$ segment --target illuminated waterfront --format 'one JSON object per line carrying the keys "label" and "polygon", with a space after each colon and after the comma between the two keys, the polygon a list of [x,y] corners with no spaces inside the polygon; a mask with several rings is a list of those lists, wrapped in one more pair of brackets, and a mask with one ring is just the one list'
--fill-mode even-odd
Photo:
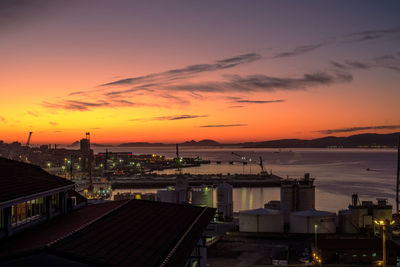
{"label": "illuminated waterfront", "polygon": [[[183,147],[180,154],[184,157],[194,157],[198,156],[212,161],[212,164],[192,168],[184,169],[183,172],[189,172],[194,174],[207,173],[235,173],[250,172],[255,173],[260,171],[260,167],[255,163],[244,166],[237,161],[232,165],[228,162],[236,159],[232,155],[232,151],[251,157],[257,162],[258,157],[262,156],[267,170],[272,169],[274,174],[284,177],[298,177],[303,176],[305,172],[310,172],[312,177],[316,177],[316,208],[321,210],[336,211],[347,207],[350,202],[351,194],[357,192],[362,200],[373,199],[380,197],[388,198],[390,204],[394,204],[396,168],[396,151],[389,149],[284,149],[280,150],[273,149],[201,148]],[[233,194],[235,211],[262,207],[267,201],[280,199],[279,188],[234,188]],[[155,153],[163,154],[167,157],[174,157],[174,147],[150,147],[148,148],[108,148],[113,151],[131,151],[136,154]],[[156,189],[132,189],[131,192],[156,192]],[[166,170],[161,173],[174,173],[176,170]],[[221,161],[221,164],[216,164],[215,161]],[[122,192],[121,189],[112,193]],[[131,190],[122,190],[126,192]]]}

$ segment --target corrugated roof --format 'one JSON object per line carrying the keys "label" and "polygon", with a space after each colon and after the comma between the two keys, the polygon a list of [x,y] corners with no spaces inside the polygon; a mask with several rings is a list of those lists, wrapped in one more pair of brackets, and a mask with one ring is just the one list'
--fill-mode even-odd
{"label": "corrugated roof", "polygon": [[49,174],[38,166],[8,159],[0,157],[0,203],[23,197],[67,186],[75,184],[63,178]]}
{"label": "corrugated roof", "polygon": [[104,217],[56,244],[51,247],[51,251],[57,255],[72,258],[79,261],[97,265],[120,266],[158,266],[164,262],[166,266],[183,266],[189,257],[196,244],[215,213],[215,209],[167,203],[138,200],[132,200]]}

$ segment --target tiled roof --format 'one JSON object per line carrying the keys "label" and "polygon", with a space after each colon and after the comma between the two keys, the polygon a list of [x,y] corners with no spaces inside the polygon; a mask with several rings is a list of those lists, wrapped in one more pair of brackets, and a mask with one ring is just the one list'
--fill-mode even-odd
{"label": "tiled roof", "polygon": [[114,201],[106,203],[87,206],[78,210],[73,211],[66,215],[61,215],[56,217],[51,220],[15,234],[15,235],[0,242],[0,258],[8,257],[26,252],[43,248],[47,245],[63,237],[68,235],[91,222],[101,217],[125,203],[127,201]]}
{"label": "tiled roof", "polygon": [[38,166],[7,159],[0,157],[0,203],[26,196],[32,195],[66,186],[73,185],[71,181],[49,174]]}
{"label": "tiled roof", "polygon": [[90,225],[57,243],[50,247],[50,251],[57,255],[96,265],[119,266],[159,266],[164,263],[164,266],[183,266],[189,257],[192,251],[214,214],[215,209],[150,201],[138,200],[132,200]]}

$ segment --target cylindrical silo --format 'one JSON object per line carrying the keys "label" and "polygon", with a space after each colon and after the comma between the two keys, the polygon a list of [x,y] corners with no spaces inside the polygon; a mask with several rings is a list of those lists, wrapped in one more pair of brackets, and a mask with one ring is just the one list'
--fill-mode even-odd
{"label": "cylindrical silo", "polygon": [[233,216],[233,187],[229,184],[225,183],[221,183],[217,188],[217,211],[221,220],[231,220]]}
{"label": "cylindrical silo", "polygon": [[294,209],[295,200],[295,196],[294,193],[295,193],[293,184],[291,183],[282,182],[281,187],[280,194],[281,192],[281,210],[283,214],[284,218],[284,223],[288,225],[290,218],[290,214]]}
{"label": "cylindrical silo", "polygon": [[295,209],[299,211],[308,210],[314,210],[315,208],[315,187],[312,183],[310,184],[300,184],[298,185],[298,189],[297,198],[298,196],[297,203],[297,209]]}

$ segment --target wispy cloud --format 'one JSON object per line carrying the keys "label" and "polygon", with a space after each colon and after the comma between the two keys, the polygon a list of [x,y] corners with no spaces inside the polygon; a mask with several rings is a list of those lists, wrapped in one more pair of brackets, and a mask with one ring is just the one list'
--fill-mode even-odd
{"label": "wispy cloud", "polygon": [[374,30],[370,30],[355,32],[349,34],[344,36],[344,41],[349,42],[363,42],[368,41],[385,38],[385,37],[389,37],[398,36],[400,33],[400,27],[395,27],[397,28],[391,28]]}
{"label": "wispy cloud", "polygon": [[69,100],[53,102],[43,101],[42,106],[49,109],[61,110],[84,111],[88,111],[97,108],[110,108],[129,107],[158,106],[158,104],[138,103],[123,99],[114,99],[109,101],[103,100],[92,101],[80,100]]}
{"label": "wispy cloud", "polygon": [[344,128],[334,129],[322,130],[316,131],[316,132],[324,134],[343,133],[349,132],[353,132],[367,130],[378,130],[389,129],[391,130],[400,128],[400,125],[385,125],[381,126],[368,126],[354,127]]}
{"label": "wispy cloud", "polygon": [[6,123],[6,121],[5,117],[1,116],[0,115],[0,120],[1,122]]}
{"label": "wispy cloud", "polygon": [[152,82],[156,80],[169,80],[182,79],[186,78],[191,75],[206,72],[216,71],[235,67],[244,64],[248,63],[253,62],[262,58],[260,54],[256,53],[248,53],[229,58],[223,59],[210,64],[202,64],[190,65],[186,67],[178,69],[173,69],[163,72],[159,73],[155,73],[143,76],[140,76],[117,80],[104,84],[100,86],[114,86],[127,85],[138,84],[148,82]]}
{"label": "wispy cloud", "polygon": [[332,66],[333,66],[338,69],[346,71],[351,70],[363,70],[380,67],[381,68],[385,68],[390,69],[396,71],[400,71],[400,59],[397,58],[393,55],[385,55],[383,56],[377,57],[373,59],[369,62],[363,62],[355,60],[343,60],[345,61],[340,63],[335,61],[331,61]]}
{"label": "wispy cloud", "polygon": [[295,47],[294,49],[284,52],[278,53],[272,57],[275,58],[281,58],[295,56],[307,53],[323,47],[328,45],[332,42],[325,42],[321,43],[306,45]]}
{"label": "wispy cloud", "polygon": [[318,73],[305,74],[301,77],[297,78],[285,77],[273,77],[265,75],[250,75],[246,76],[234,75],[225,76],[226,81],[218,82],[205,82],[179,85],[166,87],[167,90],[184,91],[207,92],[271,92],[279,90],[303,90],[314,86],[329,85],[341,82],[351,82],[353,78],[351,74],[343,72],[332,74],[324,72],[316,72]]}
{"label": "wispy cloud", "polygon": [[245,106],[239,105],[231,105],[233,106],[229,106],[229,108],[242,108]]}
{"label": "wispy cloud", "polygon": [[57,126],[59,124],[56,122],[50,121],[49,124],[53,126]]}
{"label": "wispy cloud", "polygon": [[239,100],[235,100],[236,103],[245,103],[264,104],[277,103],[281,103],[287,101],[283,99],[273,100],[251,100],[241,99]]}
{"label": "wispy cloud", "polygon": [[173,121],[180,120],[193,119],[205,117],[208,117],[208,115],[191,115],[183,114],[183,115],[165,116],[156,117],[148,118],[135,118],[128,120],[131,121],[141,121],[145,122],[152,121]]}
{"label": "wispy cloud", "polygon": [[238,127],[247,126],[247,124],[218,124],[214,125],[203,125],[199,127],[206,128],[217,128],[232,127]]}
{"label": "wispy cloud", "polygon": [[175,116],[168,116],[156,117],[152,119],[154,120],[178,120],[191,119],[205,117],[209,117],[206,115],[179,115]]}
{"label": "wispy cloud", "polygon": [[101,107],[108,106],[111,104],[110,103],[103,101],[95,102],[91,102],[72,100],[67,100],[61,103],[55,103],[43,102],[42,105],[47,108],[54,109],[60,109],[73,110],[86,111],[94,107]]}
{"label": "wispy cloud", "polygon": [[32,115],[30,116],[38,117],[38,114],[34,112],[30,111],[28,111],[27,114]]}

